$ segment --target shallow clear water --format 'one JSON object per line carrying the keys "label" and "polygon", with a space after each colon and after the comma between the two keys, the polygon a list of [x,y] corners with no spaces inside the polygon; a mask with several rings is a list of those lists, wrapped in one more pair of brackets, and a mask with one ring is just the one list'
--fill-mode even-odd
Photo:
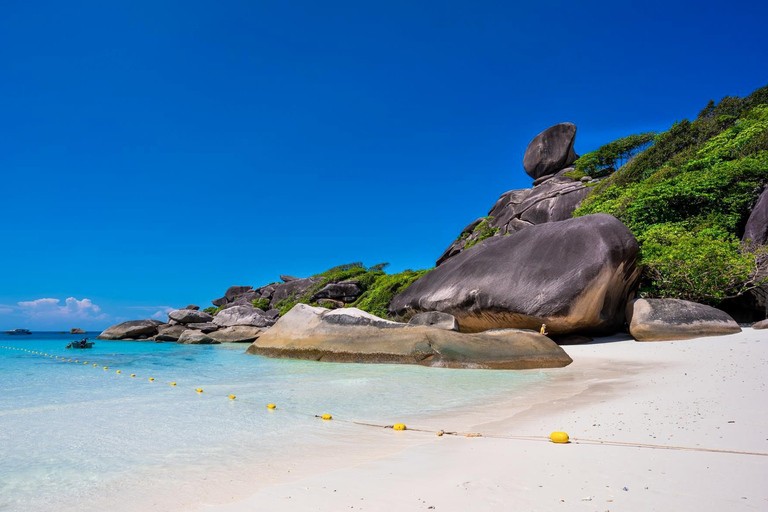
{"label": "shallow clear water", "polygon": [[[92,350],[65,350],[66,343],[81,336],[39,333],[28,336],[0,336],[0,345],[44,352],[70,358],[71,363],[22,351],[0,348],[0,510],[98,510],[108,503],[111,509],[135,510],[142,499],[141,510],[182,505],[177,498],[158,496],[166,489],[183,490],[192,509],[201,495],[215,502],[224,482],[240,487],[257,480],[267,481],[278,468],[295,467],[314,453],[361,440],[357,432],[364,428],[336,421],[324,422],[312,416],[330,412],[335,418],[383,423],[429,424],[430,419],[451,411],[465,411],[491,401],[515,395],[547,377],[541,372],[457,370],[401,365],[340,364],[270,359],[243,354],[247,345],[180,345],[173,343],[98,341]],[[367,442],[397,443],[390,435]],[[278,404],[278,410],[267,411],[266,403]]]}

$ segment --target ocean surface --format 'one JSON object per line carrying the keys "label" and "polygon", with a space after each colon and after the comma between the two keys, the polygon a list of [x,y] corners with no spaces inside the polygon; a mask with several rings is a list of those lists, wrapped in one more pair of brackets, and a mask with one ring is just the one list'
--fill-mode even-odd
{"label": "ocean surface", "polygon": [[[98,333],[87,334],[96,344],[93,349],[65,350],[66,343],[84,336],[34,332],[28,336],[0,335],[0,345],[47,353],[49,357],[0,347],[0,511],[125,510],[196,509],[201,502],[219,503],[223,497],[245,496],[258,487],[283,478],[288,473],[301,474],[304,465],[322,466],[324,459],[338,466],[341,455],[373,444],[382,449],[402,449],[415,434],[359,426],[343,421],[352,420],[390,425],[394,423],[444,428],[461,428],[459,416],[479,418],[487,404],[515,396],[548,378],[544,372],[440,369],[406,365],[341,364],[271,359],[244,354],[247,344],[202,345],[94,340]],[[326,422],[314,416],[329,413],[335,418]],[[277,410],[267,410],[267,403],[277,404]]]}

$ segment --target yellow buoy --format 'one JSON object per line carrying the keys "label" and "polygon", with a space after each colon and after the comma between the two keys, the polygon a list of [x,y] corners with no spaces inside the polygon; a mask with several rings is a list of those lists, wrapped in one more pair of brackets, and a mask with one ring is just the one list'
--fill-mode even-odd
{"label": "yellow buoy", "polygon": [[402,423],[397,423],[393,425],[393,429],[397,431],[402,431],[406,430],[406,425]]}
{"label": "yellow buoy", "polygon": [[444,435],[444,431],[440,430],[442,431],[438,431],[437,434],[437,436],[442,436]]}
{"label": "yellow buoy", "polygon": [[135,377],[135,374],[132,374],[129,376],[134,377]]}
{"label": "yellow buoy", "polygon": [[109,368],[106,366],[104,366],[103,369],[106,370]]}
{"label": "yellow buoy", "polygon": [[97,367],[97,364],[93,364],[93,367]]}
{"label": "yellow buoy", "polygon": [[87,365],[89,363],[87,362],[83,362],[84,365]]}
{"label": "yellow buoy", "polygon": [[203,393],[203,389],[201,388],[197,388],[196,391],[198,393]]}
{"label": "yellow buoy", "polygon": [[151,377],[150,376],[149,381],[154,381],[155,379]]}
{"label": "yellow buoy", "polygon": [[79,363],[79,360],[75,360],[75,363]]}
{"label": "yellow buoy", "polygon": [[324,420],[330,420],[332,419],[332,415],[330,414],[324,414],[320,417]]}
{"label": "yellow buoy", "polygon": [[272,403],[266,405],[267,408],[272,410],[276,409],[276,405]]}
{"label": "yellow buoy", "polygon": [[171,382],[170,385],[172,386],[176,386],[176,383],[175,382]]}
{"label": "yellow buoy", "polygon": [[71,359],[68,359],[67,362],[72,362]]}
{"label": "yellow buoy", "polygon": [[564,432],[556,431],[557,432],[552,432],[550,436],[551,441],[555,443],[567,443],[569,442],[569,438],[568,434]]}
{"label": "yellow buoy", "polygon": [[122,372],[119,370],[117,370],[116,373],[119,374]]}
{"label": "yellow buoy", "polygon": [[229,398],[230,400],[234,400],[236,399],[236,395],[231,394],[230,396],[229,394]]}

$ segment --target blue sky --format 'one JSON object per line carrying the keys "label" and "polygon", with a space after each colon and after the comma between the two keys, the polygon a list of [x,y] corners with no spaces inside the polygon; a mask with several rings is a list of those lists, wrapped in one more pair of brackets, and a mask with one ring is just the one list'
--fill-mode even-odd
{"label": "blue sky", "polygon": [[759,2],[382,2],[187,2],[5,2],[0,19],[0,167],[3,187],[0,202],[0,328],[62,329],[76,326],[97,329],[122,320],[162,315],[165,309],[193,303],[205,306],[232,284],[258,285],[277,280],[279,273],[305,276],[348,261],[391,262],[390,271],[430,267],[463,226],[486,212],[503,191],[531,186],[521,164],[526,145],[535,134],[558,121],[578,124],[576,150],[583,153],[624,134],[665,128],[678,119],[695,116],[710,98],[746,94],[768,82],[767,7]]}

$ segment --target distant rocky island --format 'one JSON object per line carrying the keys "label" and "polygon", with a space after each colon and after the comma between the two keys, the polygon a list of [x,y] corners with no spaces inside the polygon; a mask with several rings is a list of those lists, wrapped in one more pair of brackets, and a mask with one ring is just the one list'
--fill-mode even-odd
{"label": "distant rocky island", "polygon": [[248,354],[339,362],[407,363],[447,367],[502,369],[563,367],[572,361],[558,345],[591,342],[592,337],[627,332],[639,341],[666,341],[741,332],[738,321],[768,328],[768,86],[744,98],[732,97],[708,104],[694,121],[679,121],[666,132],[637,134],[619,139],[580,157],[574,150],[577,127],[564,122],[544,130],[529,143],[522,166],[533,181],[532,188],[504,192],[486,215],[469,223],[445,249],[433,269],[386,274],[386,263],[367,267],[360,263],[345,264],[306,278],[280,275],[280,281],[261,286],[231,286],[204,311],[194,304],[168,313],[168,322],[136,319],[106,329],[98,338],[199,344],[250,343]]}

